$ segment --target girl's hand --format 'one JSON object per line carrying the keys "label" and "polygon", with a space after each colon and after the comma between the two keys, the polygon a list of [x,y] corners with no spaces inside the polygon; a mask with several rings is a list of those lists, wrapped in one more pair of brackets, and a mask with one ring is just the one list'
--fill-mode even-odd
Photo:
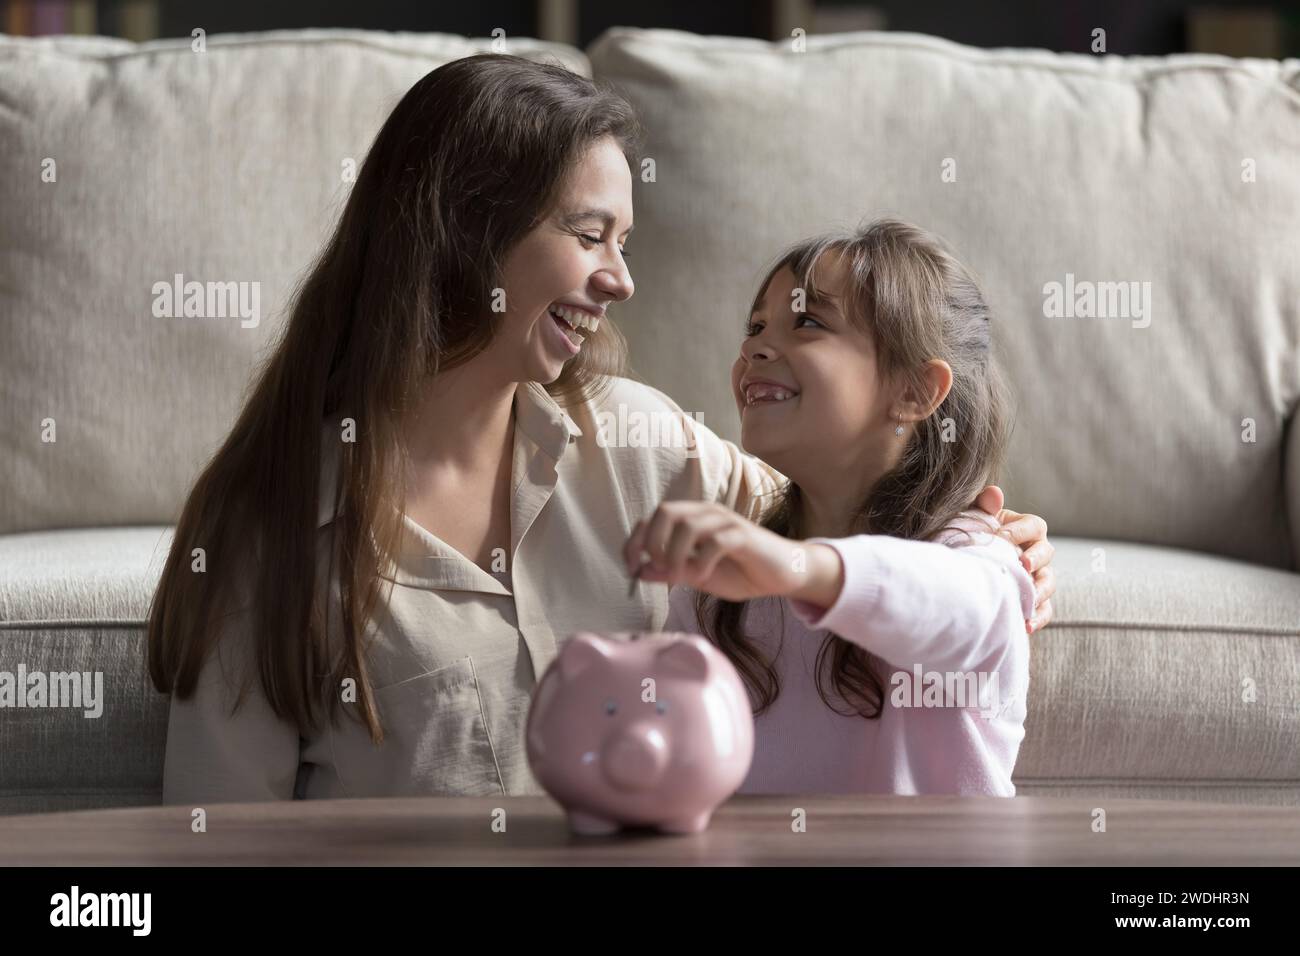
{"label": "girl's hand", "polygon": [[844,585],[839,554],[827,545],[792,541],[756,525],[725,506],[712,502],[674,501],[661,503],[651,516],[637,523],[624,547],[624,558],[629,575],[641,567],[641,580],[688,585],[726,600],[739,601],[765,596],[786,596],[829,608]]}
{"label": "girl's hand", "polygon": [[1038,631],[1050,621],[1053,615],[1051,599],[1057,589],[1051,563],[1055,548],[1047,539],[1047,525],[1041,517],[1030,514],[1023,514],[1005,509],[1002,491],[997,485],[989,485],[981,492],[976,501],[976,506],[996,517],[1001,527],[997,534],[1021,548],[1021,563],[1032,576],[1036,591],[1034,615],[1027,624],[1027,630],[1031,633]]}

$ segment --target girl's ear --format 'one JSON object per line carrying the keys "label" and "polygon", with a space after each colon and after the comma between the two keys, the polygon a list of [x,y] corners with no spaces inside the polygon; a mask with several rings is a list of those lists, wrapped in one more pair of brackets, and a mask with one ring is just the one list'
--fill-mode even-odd
{"label": "girl's ear", "polygon": [[905,421],[921,421],[934,413],[947,396],[952,387],[953,377],[950,366],[941,359],[932,359],[924,365],[920,371],[921,386],[911,383],[904,386],[897,406]]}

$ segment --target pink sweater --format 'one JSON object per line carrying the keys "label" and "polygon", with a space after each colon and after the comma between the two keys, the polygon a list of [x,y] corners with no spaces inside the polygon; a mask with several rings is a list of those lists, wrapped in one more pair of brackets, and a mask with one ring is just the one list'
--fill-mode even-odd
{"label": "pink sweater", "polygon": [[[825,610],[803,602],[770,597],[750,602],[743,619],[744,633],[774,663],[780,678],[779,696],[767,711],[756,718],[756,756],[740,793],[875,793],[1015,796],[1012,773],[1024,732],[1030,651],[1024,622],[1032,615],[1035,589],[1014,545],[983,530],[967,536],[946,530],[931,543],[877,535],[810,539],[833,546],[844,561],[845,583],[837,602]],[[881,716],[872,720],[835,713],[819,697],[813,675],[818,649],[827,630],[872,652],[886,663],[880,671],[888,676]],[[694,590],[674,587],[664,630],[703,633],[694,612]],[[830,675],[830,652],[824,659],[823,687],[839,711],[853,711],[836,693]]]}

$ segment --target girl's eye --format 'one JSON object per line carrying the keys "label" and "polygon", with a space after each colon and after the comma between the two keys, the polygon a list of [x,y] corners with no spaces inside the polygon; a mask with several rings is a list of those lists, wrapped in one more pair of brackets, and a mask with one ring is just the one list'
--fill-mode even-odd
{"label": "girl's eye", "polygon": [[799,313],[796,318],[796,328],[800,327],[800,322],[806,319],[814,323],[818,326],[824,328],[825,326],[813,317],[805,313]]}

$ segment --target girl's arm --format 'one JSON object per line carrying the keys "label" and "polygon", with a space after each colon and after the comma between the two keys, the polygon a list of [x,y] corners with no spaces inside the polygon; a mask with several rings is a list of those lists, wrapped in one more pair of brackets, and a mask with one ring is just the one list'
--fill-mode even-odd
{"label": "girl's arm", "polygon": [[[968,544],[946,538],[952,545],[877,535],[861,535],[838,539],[814,538],[804,543],[811,549],[820,546],[834,552],[839,562],[810,561],[810,567],[821,580],[810,580],[790,601],[795,614],[810,628],[826,629],[869,650],[897,668],[910,669],[919,664],[926,671],[955,672],[997,668],[1012,642],[1028,643],[1023,622],[1033,611],[1034,586],[1014,546],[990,533],[976,531]],[[815,604],[801,597],[818,593],[835,595],[828,606]],[[837,593],[824,587],[830,576],[843,576]]]}
{"label": "girl's arm", "polygon": [[246,674],[248,640],[235,615],[203,665],[193,696],[181,701],[174,693],[171,699],[164,768],[163,803],[203,806],[215,803],[292,800],[300,759],[300,742],[297,728],[277,717],[269,707],[255,673],[240,708],[232,715],[240,678]]}
{"label": "girl's arm", "polygon": [[806,626],[829,629],[898,667],[909,669],[918,663],[927,669],[966,670],[995,661],[1012,640],[1027,643],[1024,620],[1033,606],[1034,588],[1014,546],[992,533],[977,531],[948,537],[961,546],[875,535],[801,541],[783,538],[716,503],[678,501],[662,503],[650,517],[636,523],[622,553],[629,575],[638,569],[642,580],[686,585],[735,602],[768,595],[788,598]]}

